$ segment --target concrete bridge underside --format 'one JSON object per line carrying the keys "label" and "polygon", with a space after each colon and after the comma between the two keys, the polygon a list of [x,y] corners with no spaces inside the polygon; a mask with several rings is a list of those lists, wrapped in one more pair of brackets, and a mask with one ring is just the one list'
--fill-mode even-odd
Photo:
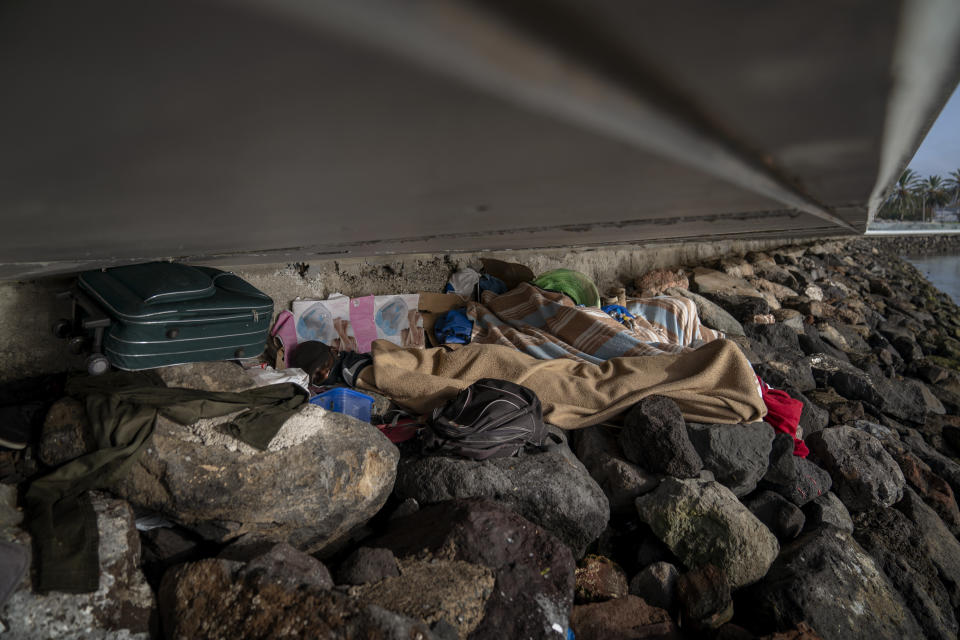
{"label": "concrete bridge underside", "polygon": [[221,0],[217,1],[17,0],[0,4],[0,276],[8,280],[157,258],[227,263],[276,262],[400,253],[520,249],[712,238],[758,238],[861,233],[950,94],[960,76],[960,3],[950,0],[680,2],[449,0]]}

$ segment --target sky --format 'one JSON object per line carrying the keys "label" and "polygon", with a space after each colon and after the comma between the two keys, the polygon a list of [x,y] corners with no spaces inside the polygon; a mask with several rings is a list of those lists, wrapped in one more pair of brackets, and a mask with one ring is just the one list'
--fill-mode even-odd
{"label": "sky", "polygon": [[951,171],[960,169],[960,86],[954,92],[908,166],[923,176],[934,175],[940,175],[944,177]]}

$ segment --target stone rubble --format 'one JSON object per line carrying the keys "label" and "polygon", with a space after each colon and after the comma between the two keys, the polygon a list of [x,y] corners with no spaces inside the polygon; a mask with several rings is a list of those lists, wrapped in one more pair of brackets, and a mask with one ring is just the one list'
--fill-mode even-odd
{"label": "stone rubble", "polygon": [[[736,342],[764,381],[803,402],[799,433],[811,450],[808,458],[793,456],[794,440],[763,422],[740,425],[687,424],[671,400],[649,396],[616,421],[574,432],[545,451],[483,462],[422,454],[408,442],[395,447],[373,426],[313,406],[288,423],[265,453],[252,450],[225,433],[222,418],[184,427],[161,419],[148,449],[128,474],[94,497],[101,547],[101,589],[92,594],[37,594],[27,574],[0,610],[0,629],[13,638],[215,638],[276,637],[470,639],[506,637],[599,639],[709,637],[720,639],[956,638],[960,612],[960,309],[898,256],[912,246],[960,253],[960,243],[934,238],[816,242],[642,273],[611,285],[604,299],[665,294],[693,299],[703,323]],[[92,449],[83,404],[54,396],[43,429],[26,452],[0,452],[1,479],[13,484]],[[250,387],[250,378],[230,362],[166,368],[160,372],[168,384],[231,391]],[[28,546],[14,485],[0,485],[0,539]]]}

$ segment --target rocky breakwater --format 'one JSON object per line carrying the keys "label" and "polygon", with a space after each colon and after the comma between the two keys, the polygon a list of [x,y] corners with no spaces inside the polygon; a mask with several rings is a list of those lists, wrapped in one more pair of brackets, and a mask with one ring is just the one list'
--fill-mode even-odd
{"label": "rocky breakwater", "polygon": [[[648,398],[628,412],[621,430],[598,426],[575,434],[574,448],[610,499],[613,516],[596,549],[620,566],[629,579],[630,593],[667,610],[680,629],[729,637],[792,637],[955,638],[958,630],[957,569],[957,500],[960,442],[960,309],[881,242],[859,240],[783,247],[779,250],[730,257],[686,269],[689,290],[679,282],[665,292],[694,299],[705,325],[724,330],[739,345],[764,381],[803,403],[798,432],[810,449],[808,458],[795,456],[793,438],[766,425],[686,425],[667,399]],[[637,294],[645,283],[675,277],[675,269],[637,279]],[[630,608],[629,599],[618,598],[617,610]]]}
{"label": "rocky breakwater", "polygon": [[[880,242],[857,240],[791,246],[643,275],[615,288],[689,297],[705,325],[722,330],[737,343],[764,381],[802,403],[797,432],[811,451],[805,459],[791,436],[765,422],[737,425],[687,423],[672,400],[653,396],[635,405],[616,422],[572,432],[542,452],[484,462],[422,454],[415,444],[390,445],[372,426],[310,409],[284,427],[265,453],[246,449],[213,421],[184,427],[161,421],[145,455],[125,478],[94,499],[101,533],[102,593],[66,596],[34,594],[26,577],[0,615],[15,637],[72,637],[61,627],[70,614],[52,605],[58,597],[69,611],[84,611],[85,637],[243,637],[564,638],[571,628],[579,640],[615,638],[956,638],[960,611],[960,516],[960,310]],[[37,454],[50,465],[86,450],[82,408],[63,400],[51,410]],[[175,383],[237,389],[236,368],[168,371]],[[28,544],[25,533],[7,526],[6,535]]]}

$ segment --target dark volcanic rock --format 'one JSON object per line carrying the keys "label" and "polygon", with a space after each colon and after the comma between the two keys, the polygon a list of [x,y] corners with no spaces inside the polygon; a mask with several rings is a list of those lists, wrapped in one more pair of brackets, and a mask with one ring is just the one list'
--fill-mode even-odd
{"label": "dark volcanic rock", "polygon": [[[625,597],[605,602],[575,606],[570,618],[570,627],[578,640],[640,640],[645,639],[680,640],[681,636],[667,611],[649,605],[638,597],[629,595]],[[499,635],[489,637],[520,637]]]}
{"label": "dark volcanic rock", "polygon": [[56,401],[50,408],[44,420],[38,453],[42,462],[49,466],[57,466],[95,449],[95,445],[84,405],[78,400],[68,397]]}
{"label": "dark volcanic rock", "polygon": [[220,559],[208,559],[182,565],[169,571],[164,577],[159,596],[164,636],[170,638],[306,637],[344,639],[363,637],[409,637],[434,638],[426,624],[405,618],[377,607],[368,606],[343,594],[308,583],[295,587],[269,580],[260,579],[255,573],[245,571],[242,563]]}
{"label": "dark volcanic rock", "polygon": [[789,327],[781,323],[771,324],[763,324],[749,323],[744,326],[746,335],[752,339],[773,349],[783,358],[789,360],[799,360],[805,355],[800,346],[797,333]]}
{"label": "dark volcanic rock", "polygon": [[812,401],[805,395],[796,390],[790,389],[785,389],[791,396],[803,403],[803,409],[799,423],[799,427],[804,437],[828,427],[830,420],[830,412]]}
{"label": "dark volcanic rock", "polygon": [[956,496],[960,490],[960,464],[931,447],[916,430],[908,429],[902,437],[902,442],[918,457],[929,466],[933,472],[948,482]]}
{"label": "dark volcanic rock", "polygon": [[154,588],[158,587],[163,574],[169,567],[189,561],[193,561],[216,554],[219,546],[205,541],[198,535],[188,530],[177,527],[159,527],[140,532],[141,552],[141,565],[148,580]]}
{"label": "dark volcanic rock", "polygon": [[423,556],[426,552],[439,559],[459,560],[491,568],[496,580],[492,594],[487,602],[484,618],[470,636],[479,640],[496,637],[549,637],[556,632],[555,625],[565,628],[573,601],[575,564],[569,549],[549,533],[501,505],[485,499],[449,501],[425,507],[415,514],[390,521],[384,535],[368,543],[372,546],[390,548],[399,558]]}
{"label": "dark volcanic rock", "polygon": [[804,505],[830,490],[832,483],[830,475],[811,461],[793,455],[794,447],[793,439],[787,434],[777,433],[773,442],[767,471],[758,486],[763,489],[768,489],[777,493],[799,507]]}
{"label": "dark volcanic rock", "polygon": [[755,489],[758,482],[766,472],[775,432],[771,426],[763,422],[748,424],[736,425],[722,424],[711,425],[690,423],[686,426],[691,441],[702,461],[704,468],[713,472],[717,481],[726,486],[738,497],[746,495]]}
{"label": "dark volcanic rock", "polygon": [[744,330],[741,324],[731,315],[718,305],[704,297],[681,288],[671,287],[664,292],[668,295],[687,298],[692,300],[695,304],[702,323],[711,328],[722,331],[729,336],[744,336]]}
{"label": "dark volcanic rock", "polygon": [[926,406],[919,390],[908,384],[895,384],[882,375],[870,375],[852,365],[819,353],[808,359],[818,386],[829,386],[846,399],[867,403],[897,418],[921,423],[925,420]]}
{"label": "dark volcanic rock", "polygon": [[399,570],[396,559],[390,549],[380,548],[361,547],[355,551],[340,564],[336,573],[336,584],[360,585],[379,581],[386,578],[399,576]]}
{"label": "dark volcanic rock", "polygon": [[922,497],[924,501],[934,509],[955,536],[960,534],[960,512],[953,490],[947,481],[932,472],[930,467],[907,449],[902,443],[895,441],[885,441],[884,446],[899,466],[908,484]]}
{"label": "dark volcanic rock", "polygon": [[771,491],[759,491],[745,499],[744,503],[753,514],[782,541],[792,539],[798,536],[804,528],[805,520],[804,513],[796,506],[778,494]]}
{"label": "dark volcanic rock", "polygon": [[923,351],[913,338],[912,336],[904,335],[896,335],[890,340],[891,344],[906,363],[910,363],[919,360],[923,359],[924,355]]}
{"label": "dark volcanic rock", "polygon": [[632,578],[629,585],[629,593],[640,597],[653,606],[669,610],[674,609],[676,583],[679,573],[675,566],[667,562],[661,561],[649,565]]}
{"label": "dark volcanic rock", "polygon": [[634,498],[655,489],[659,482],[659,477],[626,460],[618,439],[619,430],[600,425],[574,431],[574,449],[577,456],[606,495],[609,502],[611,513],[635,513]]}
{"label": "dark volcanic rock", "polygon": [[[817,387],[809,363],[803,358],[789,359],[772,359],[766,362],[754,365],[754,370],[761,379],[772,387],[782,389],[791,388],[801,391],[808,391]],[[765,326],[777,326],[775,325],[761,325]]]}
{"label": "dark volcanic rock", "polygon": [[846,354],[842,351],[833,347],[821,338],[817,329],[812,325],[806,325],[804,334],[798,335],[798,343],[802,351],[809,356],[817,354],[825,354],[844,362],[848,362],[849,360]]}
{"label": "dark volcanic rock", "polygon": [[852,534],[854,528],[853,521],[846,507],[835,494],[831,491],[806,504],[802,509],[806,517],[805,528],[809,531],[825,525],[831,526]]}
{"label": "dark volcanic rock", "polygon": [[495,582],[492,572],[489,568],[461,561],[434,558],[424,559],[409,558],[401,561],[400,575],[349,589],[347,593],[365,604],[380,607],[388,611],[428,624],[435,636],[443,636],[444,640],[469,637],[482,620],[486,603],[491,596]]}
{"label": "dark volcanic rock", "polygon": [[575,574],[575,603],[580,604],[603,601],[626,596],[629,588],[626,575],[621,567],[607,557],[593,555],[589,555],[579,561]]}
{"label": "dark volcanic rock", "polygon": [[442,456],[404,457],[399,464],[394,492],[398,498],[415,498],[421,505],[461,498],[485,497],[505,504],[529,520],[547,529],[572,548],[578,556],[602,533],[609,519],[609,508],[606,496],[581,463],[563,442],[545,451],[517,457],[501,458],[482,461]]}
{"label": "dark volcanic rock", "polygon": [[713,565],[706,565],[680,576],[677,581],[677,599],[680,605],[681,627],[701,631],[716,629],[729,621],[733,615],[733,605],[730,588],[725,573]]}
{"label": "dark volcanic rock", "polygon": [[903,597],[906,603],[923,630],[924,637],[941,639],[956,638],[958,626],[948,595],[938,576],[937,569],[923,553],[921,540],[913,523],[899,511],[891,508],[879,508],[856,514],[854,537],[873,558]]}
{"label": "dark volcanic rock", "polygon": [[753,324],[754,316],[770,314],[770,305],[764,298],[751,295],[745,295],[727,294],[719,293],[705,293],[704,295],[718,304],[725,309],[739,321],[743,324],[745,332],[749,331],[747,324]]}
{"label": "dark volcanic rock", "polygon": [[867,552],[847,533],[831,527],[824,527],[803,536],[785,547],[762,581],[738,594],[736,601],[739,619],[752,625],[758,634],[788,629],[803,621],[808,623],[826,640],[846,640],[850,638],[866,638],[898,640],[922,637],[922,631],[900,595]]}
{"label": "dark volcanic rock", "polygon": [[950,534],[949,530],[935,512],[921,500],[917,494],[908,488],[904,493],[904,498],[895,507],[910,519],[916,527],[921,540],[921,552],[931,560],[938,571],[940,578],[950,595],[951,603],[955,610],[960,608],[960,542]]}
{"label": "dark volcanic rock", "polygon": [[901,499],[905,481],[898,465],[885,450],[881,442],[864,431],[850,427],[831,427],[810,436],[807,440],[808,445],[817,458],[829,472],[833,481],[833,490],[849,509],[857,511],[880,507],[888,507]]}
{"label": "dark volcanic rock", "polygon": [[255,576],[260,582],[269,582],[295,589],[303,585],[308,585],[323,589],[333,588],[333,581],[325,565],[318,560],[309,555],[299,551],[287,544],[282,543],[274,546],[264,554],[251,560],[244,569],[245,574]]}
{"label": "dark volcanic rock", "polygon": [[686,566],[692,568],[713,564],[724,570],[734,588],[740,587],[760,579],[765,573],[779,550],[779,545],[774,535],[726,488],[718,483],[695,480],[679,480],[668,476],[656,491],[637,498],[637,508],[641,517]]}
{"label": "dark volcanic rock", "polygon": [[648,396],[633,406],[626,415],[620,437],[620,443],[627,458],[649,471],[665,474],[680,478],[691,478],[696,476],[702,468],[702,461],[690,441],[684,420],[678,407],[671,399],[661,396]]}

